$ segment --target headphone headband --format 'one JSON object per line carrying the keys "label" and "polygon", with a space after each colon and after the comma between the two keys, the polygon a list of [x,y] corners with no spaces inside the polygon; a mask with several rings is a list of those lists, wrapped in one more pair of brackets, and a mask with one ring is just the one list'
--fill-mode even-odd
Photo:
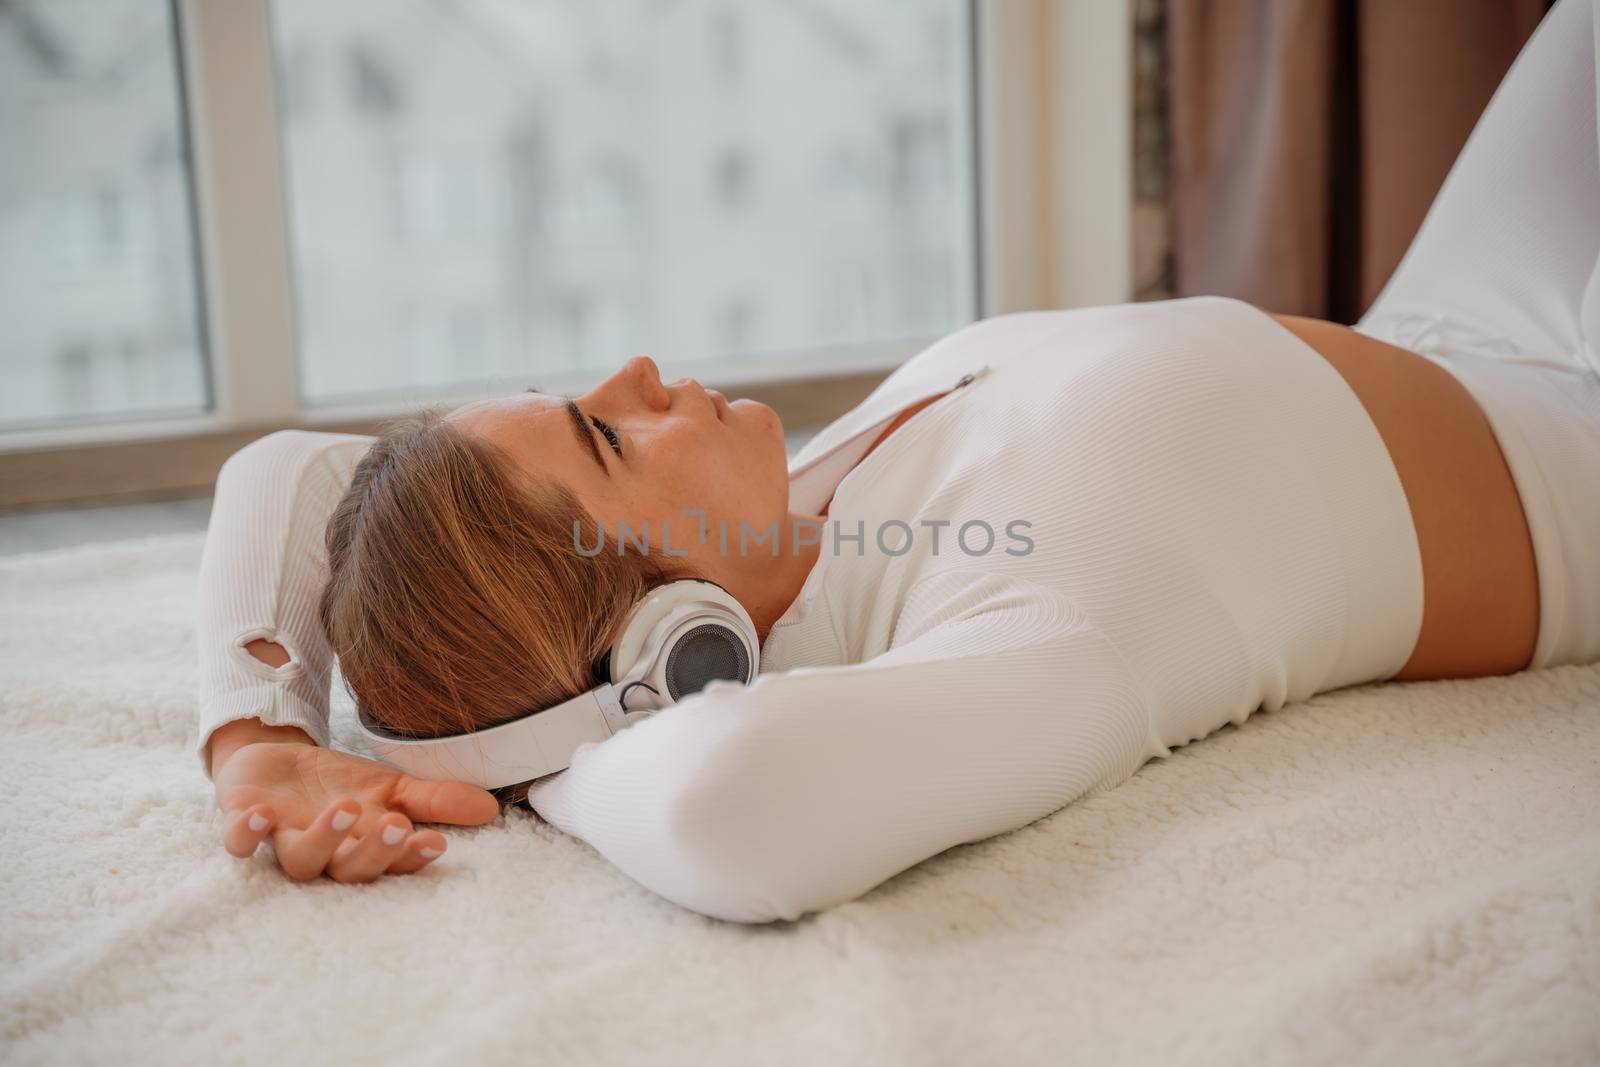
{"label": "headphone headband", "polygon": [[[408,738],[383,729],[358,708],[357,721],[362,736],[376,756],[412,776],[462,781],[490,789],[521,783],[566,769],[579,746],[604,739],[701,688],[716,677],[749,683],[759,670],[759,644],[753,623],[742,605],[722,587],[702,579],[679,579],[653,588],[628,612],[618,639],[607,653],[611,679],[567,701],[482,730],[434,738]],[[646,706],[624,707],[624,698]]]}

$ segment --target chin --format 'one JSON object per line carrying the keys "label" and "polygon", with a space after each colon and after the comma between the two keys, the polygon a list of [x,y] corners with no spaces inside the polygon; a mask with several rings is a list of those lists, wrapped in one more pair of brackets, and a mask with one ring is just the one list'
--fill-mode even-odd
{"label": "chin", "polygon": [[729,414],[737,416],[740,422],[752,427],[761,427],[764,432],[782,443],[784,439],[784,432],[780,417],[771,407],[761,402],[746,397],[732,401],[729,405]]}

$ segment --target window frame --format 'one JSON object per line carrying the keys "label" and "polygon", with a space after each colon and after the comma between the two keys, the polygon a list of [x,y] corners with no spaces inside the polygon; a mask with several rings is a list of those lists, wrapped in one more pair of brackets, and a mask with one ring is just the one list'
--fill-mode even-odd
{"label": "window frame", "polygon": [[[283,427],[362,428],[413,406],[392,396],[335,405],[303,405],[299,393],[294,287],[269,0],[174,0],[183,113],[186,119],[201,301],[200,329],[213,406],[205,414],[174,418],[135,418],[0,431],[0,508],[73,500],[204,491],[211,475],[192,475],[181,485],[126,469],[113,487],[102,477],[74,477],[74,465],[94,462],[95,450],[140,441],[153,456],[168,446],[176,468],[209,469],[220,444]],[[974,177],[977,317],[1036,309],[1116,303],[1132,299],[1132,0],[967,0],[973,33],[971,120],[975,127]],[[837,397],[852,396],[926,345],[921,341],[863,345],[820,352],[805,365],[740,363],[721,376],[709,367],[702,379],[728,392],[760,392],[789,422],[787,396],[797,396],[792,413],[815,412],[792,386],[810,386]],[[599,375],[591,373],[540,383],[561,390],[587,388]],[[437,393],[440,404],[482,393],[480,386]]]}

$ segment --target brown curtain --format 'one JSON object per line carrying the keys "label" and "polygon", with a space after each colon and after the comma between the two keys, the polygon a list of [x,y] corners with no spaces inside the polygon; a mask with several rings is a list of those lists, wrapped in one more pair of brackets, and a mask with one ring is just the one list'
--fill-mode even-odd
{"label": "brown curtain", "polygon": [[1397,264],[1467,136],[1506,70],[1549,6],[1545,0],[1169,0],[1167,38],[1172,180],[1172,254],[1177,295],[1216,294],[1236,297],[1272,310],[1353,323],[1373,300]]}

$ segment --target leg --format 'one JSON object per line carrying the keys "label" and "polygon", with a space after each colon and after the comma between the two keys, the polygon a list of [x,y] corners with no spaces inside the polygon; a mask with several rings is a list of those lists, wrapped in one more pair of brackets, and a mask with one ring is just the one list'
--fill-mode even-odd
{"label": "leg", "polygon": [[1600,156],[1596,127],[1596,0],[1560,0],[1524,47],[1471,134],[1399,267],[1356,329],[1421,352],[1435,346],[1443,354],[1470,347],[1507,358],[1600,368],[1600,278],[1595,271],[1600,252]]}

